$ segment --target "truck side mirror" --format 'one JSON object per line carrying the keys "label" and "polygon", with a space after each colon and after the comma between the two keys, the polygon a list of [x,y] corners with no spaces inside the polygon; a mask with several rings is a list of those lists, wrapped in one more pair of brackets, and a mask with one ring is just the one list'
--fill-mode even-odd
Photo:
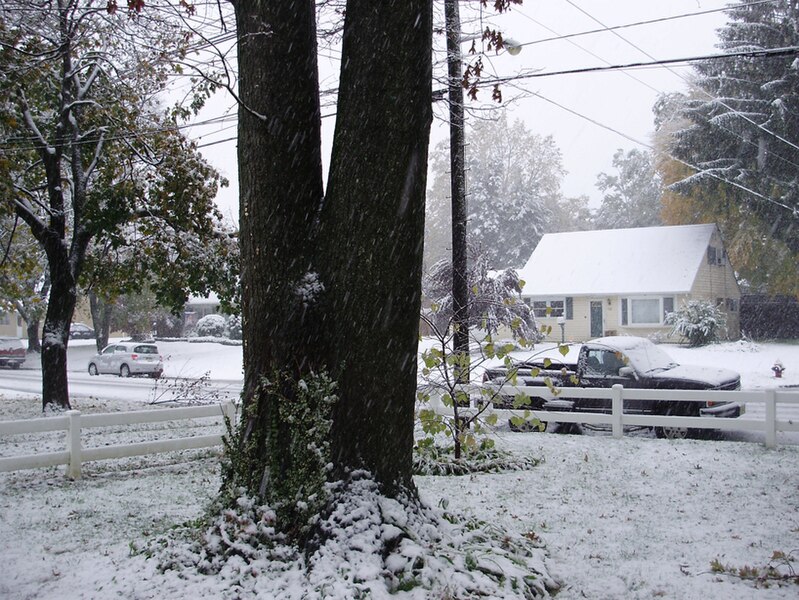
{"label": "truck side mirror", "polygon": [[633,377],[635,376],[635,372],[633,368],[628,366],[624,366],[619,369],[619,375],[623,377]]}

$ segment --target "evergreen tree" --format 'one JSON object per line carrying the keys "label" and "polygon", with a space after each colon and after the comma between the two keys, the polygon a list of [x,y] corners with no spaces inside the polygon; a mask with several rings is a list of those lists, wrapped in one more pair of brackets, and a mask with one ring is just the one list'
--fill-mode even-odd
{"label": "evergreen tree", "polygon": [[[665,110],[676,108],[685,122],[673,132],[670,150],[673,156],[697,167],[698,171],[672,184],[673,191],[688,194],[701,188],[706,201],[715,203],[712,213],[722,214],[739,210],[749,222],[762,224],[772,237],[783,242],[792,253],[799,253],[799,72],[796,68],[796,52],[782,56],[762,57],[737,56],[718,60],[708,60],[696,64],[698,91],[679,102],[666,102]],[[799,5],[788,0],[764,3],[741,3],[728,9],[729,23],[719,31],[719,49],[731,53],[799,46]]]}

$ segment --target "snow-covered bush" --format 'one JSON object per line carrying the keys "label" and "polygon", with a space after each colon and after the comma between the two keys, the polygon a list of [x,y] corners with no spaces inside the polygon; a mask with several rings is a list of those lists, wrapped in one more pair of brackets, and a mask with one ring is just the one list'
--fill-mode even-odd
{"label": "snow-covered bush", "polygon": [[217,314],[211,314],[203,317],[197,322],[195,330],[198,337],[225,337],[226,331],[226,322],[224,316]]}
{"label": "snow-covered bush", "polygon": [[242,335],[242,323],[240,315],[230,315],[227,319],[227,325],[228,337],[233,340],[241,340],[243,336]]}
{"label": "snow-covered bush", "polygon": [[718,341],[720,332],[726,327],[726,316],[717,306],[707,300],[691,300],[683,303],[682,307],[676,311],[667,314],[665,322],[672,326],[672,335],[678,334],[687,340],[690,347],[697,347]]}
{"label": "snow-covered bush", "polygon": [[[521,298],[521,293],[524,283],[520,280],[516,271],[512,269],[496,272],[489,268],[488,255],[470,247],[470,258],[467,276],[469,293],[468,328],[480,330],[493,337],[502,327],[509,330],[515,340],[525,340],[532,343],[539,341],[542,337],[537,325],[533,311]],[[431,303],[432,309],[426,316],[440,332],[451,328],[453,315],[452,278],[452,265],[450,260],[441,260],[432,266],[423,279],[423,293]]]}

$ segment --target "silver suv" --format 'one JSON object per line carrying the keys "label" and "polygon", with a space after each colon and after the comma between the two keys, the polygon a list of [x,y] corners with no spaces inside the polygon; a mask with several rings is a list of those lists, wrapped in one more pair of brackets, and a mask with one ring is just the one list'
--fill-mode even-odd
{"label": "silver suv", "polygon": [[122,342],[108,345],[102,352],[96,355],[89,361],[88,368],[89,375],[97,375],[101,373],[117,374],[122,377],[129,377],[133,375],[147,375],[152,378],[159,378],[163,371],[163,363],[158,348],[155,344],[134,342]]}

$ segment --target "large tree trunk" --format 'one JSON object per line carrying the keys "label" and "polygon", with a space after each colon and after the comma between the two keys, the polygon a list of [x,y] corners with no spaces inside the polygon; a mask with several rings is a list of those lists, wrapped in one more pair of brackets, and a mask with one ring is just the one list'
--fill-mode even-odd
{"label": "large tree trunk", "polygon": [[[321,320],[318,300],[302,292],[315,289],[318,216],[323,200],[321,149],[321,118],[318,91],[314,0],[298,0],[294,2],[234,2],[238,32],[239,92],[240,96],[238,146],[240,197],[240,232],[244,374],[244,415],[239,442],[248,463],[235,484],[278,504],[284,499],[273,497],[272,477],[285,480],[292,464],[289,429],[278,414],[279,394],[265,391],[263,381],[295,381],[325,367],[319,338]],[[286,385],[281,393],[292,397],[291,387]]]}
{"label": "large tree trunk", "polygon": [[322,213],[323,239],[328,249],[324,273],[332,304],[330,362],[340,386],[340,399],[334,410],[332,439],[334,463],[339,469],[362,466],[370,470],[387,494],[412,486],[411,476],[419,317],[420,311],[427,150],[431,120],[431,60],[432,4],[430,0],[355,0],[348,3],[344,31],[339,99],[327,199]]}
{"label": "large tree trunk", "polygon": [[279,414],[280,403],[299,394],[289,383],[328,369],[340,384],[330,443],[335,476],[342,476],[351,468],[368,468],[387,493],[413,488],[411,473],[427,148],[430,123],[432,6],[430,0],[351,0],[347,5],[337,126],[328,199],[323,199],[314,0],[290,2],[234,2],[238,30],[239,90],[239,164],[245,381],[244,416],[238,445],[247,467],[232,477],[252,493],[269,496],[270,484],[286,480],[294,467],[289,449],[299,434]]}
{"label": "large tree trunk", "polygon": [[70,409],[67,372],[67,349],[69,338],[69,329],[77,299],[76,281],[70,269],[66,252],[60,253],[51,252],[49,256],[51,287],[49,300],[43,328],[41,361],[42,367],[42,394],[43,410],[47,410],[48,404],[65,409]]}
{"label": "large tree trunk", "polygon": [[308,272],[314,272],[315,230],[323,195],[321,151],[321,119],[318,95],[314,0],[298,0],[294,2],[239,2],[235,3],[238,32],[239,91],[240,97],[238,150],[240,193],[240,231],[244,335],[245,403],[251,398],[260,378],[277,369],[290,369],[298,374],[316,366],[316,323],[307,314],[297,290]]}

